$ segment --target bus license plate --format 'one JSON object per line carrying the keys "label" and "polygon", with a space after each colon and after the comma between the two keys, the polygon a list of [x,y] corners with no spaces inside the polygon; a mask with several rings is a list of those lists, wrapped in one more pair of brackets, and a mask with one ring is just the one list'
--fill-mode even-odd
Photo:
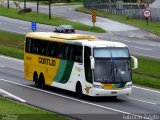
{"label": "bus license plate", "polygon": [[117,94],[117,92],[111,92],[111,94]]}

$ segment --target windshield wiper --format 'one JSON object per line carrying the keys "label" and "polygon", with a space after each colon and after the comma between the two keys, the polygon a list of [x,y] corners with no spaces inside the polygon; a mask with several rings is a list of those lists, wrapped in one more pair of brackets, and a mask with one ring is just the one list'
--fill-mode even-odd
{"label": "windshield wiper", "polygon": [[[123,80],[120,73],[119,73],[118,69],[117,65],[113,62],[114,70],[113,70],[115,82],[117,79],[117,77],[121,82],[125,83],[124,82],[126,81],[123,81]],[[118,78],[117,76],[117,74],[118,72],[119,74]]]}

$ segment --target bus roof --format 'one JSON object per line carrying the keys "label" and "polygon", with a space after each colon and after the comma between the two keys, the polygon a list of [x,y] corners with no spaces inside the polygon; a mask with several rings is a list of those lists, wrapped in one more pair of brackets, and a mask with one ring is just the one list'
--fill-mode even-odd
{"label": "bus roof", "polygon": [[87,40],[89,41],[77,41],[79,42],[83,43],[81,44],[83,45],[91,47],[127,47],[127,45],[123,44],[124,43],[110,41],[104,40],[93,41]]}
{"label": "bus roof", "polygon": [[97,40],[97,37],[88,35],[76,34],[67,34],[61,33],[47,32],[31,32],[27,34],[26,37],[37,38],[41,39],[42,37],[45,41],[45,39],[50,40],[54,39],[54,38],[58,39],[71,40],[84,40],[88,39],[93,40]]}
{"label": "bus roof", "polygon": [[37,39],[52,41],[63,42],[71,44],[82,45],[84,45],[90,47],[128,47],[124,44],[119,42],[115,42],[104,40],[99,40],[94,36],[85,35],[77,34],[67,34],[61,33],[45,32],[31,32],[27,34],[26,37]]}

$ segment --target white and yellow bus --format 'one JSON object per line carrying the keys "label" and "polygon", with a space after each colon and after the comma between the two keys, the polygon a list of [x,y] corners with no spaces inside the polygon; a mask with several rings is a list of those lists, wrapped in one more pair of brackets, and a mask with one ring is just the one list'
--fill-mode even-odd
{"label": "white and yellow bus", "polygon": [[[102,40],[98,40],[96,37],[84,35],[76,34],[50,33],[52,32],[31,32],[26,35],[25,49],[24,54],[24,75],[26,80],[34,81],[37,87],[43,88],[47,85],[71,91],[76,92],[77,96],[81,98],[82,95],[95,96],[112,96],[129,95],[131,94],[132,82],[131,57],[127,45],[117,42],[111,42]],[[133,56],[134,64],[134,70],[138,65],[137,59]]]}

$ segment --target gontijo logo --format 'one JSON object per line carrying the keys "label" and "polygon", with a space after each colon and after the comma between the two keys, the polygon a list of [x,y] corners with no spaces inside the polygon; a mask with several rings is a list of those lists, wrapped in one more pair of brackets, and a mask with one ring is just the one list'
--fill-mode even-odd
{"label": "gontijo logo", "polygon": [[56,64],[56,61],[51,59],[40,57],[39,56],[38,61],[39,63],[48,65],[53,66],[57,65]]}

